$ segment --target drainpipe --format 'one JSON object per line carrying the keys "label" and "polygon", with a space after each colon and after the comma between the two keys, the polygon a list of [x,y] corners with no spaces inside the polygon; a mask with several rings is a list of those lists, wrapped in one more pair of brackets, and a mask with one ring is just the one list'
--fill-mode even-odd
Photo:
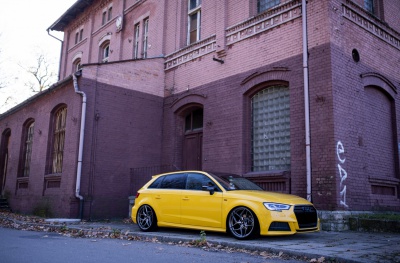
{"label": "drainpipe", "polygon": [[60,39],[50,33],[50,28],[48,28],[47,31],[49,36],[50,36],[59,41],[60,41],[61,45],[60,51],[60,55],[59,58],[60,56],[58,75],[58,80],[60,80],[61,66],[62,51],[64,42],[62,42],[64,41]]}
{"label": "drainpipe", "polygon": [[82,105],[81,120],[80,133],[79,148],[77,164],[76,186],[75,191],[75,196],[80,200],[79,209],[79,218],[82,219],[83,217],[83,211],[84,199],[82,195],[80,193],[81,177],[82,169],[82,157],[83,153],[84,137],[85,126],[86,112],[86,94],[82,91],[79,90],[79,88],[76,74],[80,74],[80,70],[79,73],[72,74],[73,80],[73,85],[76,93],[81,95],[82,97]]}
{"label": "drainpipe", "polygon": [[307,19],[307,9],[306,4],[307,6],[306,0],[302,0],[302,23],[303,45],[303,67],[304,89],[304,97],[305,115],[305,119],[306,153],[306,170],[307,192],[307,200],[311,202],[312,201],[311,186],[312,182],[311,177],[311,160],[310,137],[311,139],[310,132],[310,120],[309,97],[309,87],[308,64],[308,50]]}

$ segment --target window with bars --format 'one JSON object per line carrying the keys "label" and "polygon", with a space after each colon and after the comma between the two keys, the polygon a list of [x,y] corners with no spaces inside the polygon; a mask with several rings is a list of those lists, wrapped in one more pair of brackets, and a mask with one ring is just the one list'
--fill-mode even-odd
{"label": "window with bars", "polygon": [[188,30],[187,43],[188,45],[200,40],[201,10],[201,0],[188,0]]}
{"label": "window with bars", "polygon": [[258,13],[260,13],[271,8],[280,4],[280,0],[257,0],[257,9]]}
{"label": "window with bars", "polygon": [[289,170],[291,163],[290,140],[290,115],[289,88],[285,86],[271,86],[260,91],[251,98],[252,144],[251,157],[252,155],[252,171],[262,171]]}
{"label": "window with bars", "polygon": [[62,171],[63,160],[64,152],[65,134],[66,122],[67,108],[63,107],[56,112],[54,116],[54,127],[53,140],[52,163],[52,173],[61,173]]}
{"label": "window with bars", "polygon": [[23,159],[23,168],[21,174],[20,172],[20,176],[24,177],[28,177],[30,173],[30,167],[32,151],[33,142],[34,128],[34,121],[30,121],[32,122],[28,122],[28,124],[24,126],[23,136],[25,137],[23,141],[24,141]]}

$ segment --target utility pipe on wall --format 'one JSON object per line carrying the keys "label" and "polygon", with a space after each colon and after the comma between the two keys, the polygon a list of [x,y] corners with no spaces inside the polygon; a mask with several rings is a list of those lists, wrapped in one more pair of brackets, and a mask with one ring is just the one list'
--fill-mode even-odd
{"label": "utility pipe on wall", "polygon": [[86,109],[86,94],[82,91],[79,90],[76,73],[74,73],[73,75],[72,73],[73,81],[73,85],[76,93],[81,95],[82,97],[82,106],[81,119],[80,132],[79,147],[78,151],[77,170],[76,181],[75,196],[80,200],[79,209],[79,218],[82,219],[83,217],[83,208],[84,202],[83,204],[84,199],[82,195],[80,193],[81,177],[82,171],[82,158],[83,154],[84,136],[85,129]]}
{"label": "utility pipe on wall", "polygon": [[309,87],[308,64],[308,46],[307,23],[307,6],[306,0],[302,0],[302,23],[303,45],[303,67],[304,89],[304,95],[305,117],[305,133],[306,139],[305,137],[306,145],[306,170],[307,192],[307,200],[312,202],[311,186],[312,182],[311,177],[311,153],[310,138],[311,140],[310,131],[310,120],[309,97]]}

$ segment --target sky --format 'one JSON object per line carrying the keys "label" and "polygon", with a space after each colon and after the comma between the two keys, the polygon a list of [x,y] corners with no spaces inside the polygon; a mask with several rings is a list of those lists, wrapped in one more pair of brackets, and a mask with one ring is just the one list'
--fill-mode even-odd
{"label": "sky", "polygon": [[[6,88],[0,89],[0,114],[22,102],[35,94],[25,85],[27,82],[27,73],[20,65],[27,66],[34,64],[39,53],[44,54],[58,75],[59,58],[61,49],[61,42],[48,35],[47,29],[71,7],[78,0],[13,0],[11,1],[2,1],[0,12],[0,82],[6,82]],[[63,40],[63,34],[56,31],[50,31],[52,34]]]}

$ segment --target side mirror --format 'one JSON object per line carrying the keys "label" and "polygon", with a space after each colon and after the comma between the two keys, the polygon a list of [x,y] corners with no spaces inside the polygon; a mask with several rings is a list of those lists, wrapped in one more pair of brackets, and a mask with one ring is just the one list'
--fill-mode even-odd
{"label": "side mirror", "polygon": [[205,191],[209,191],[210,195],[213,195],[215,191],[215,186],[202,186],[202,189]]}

